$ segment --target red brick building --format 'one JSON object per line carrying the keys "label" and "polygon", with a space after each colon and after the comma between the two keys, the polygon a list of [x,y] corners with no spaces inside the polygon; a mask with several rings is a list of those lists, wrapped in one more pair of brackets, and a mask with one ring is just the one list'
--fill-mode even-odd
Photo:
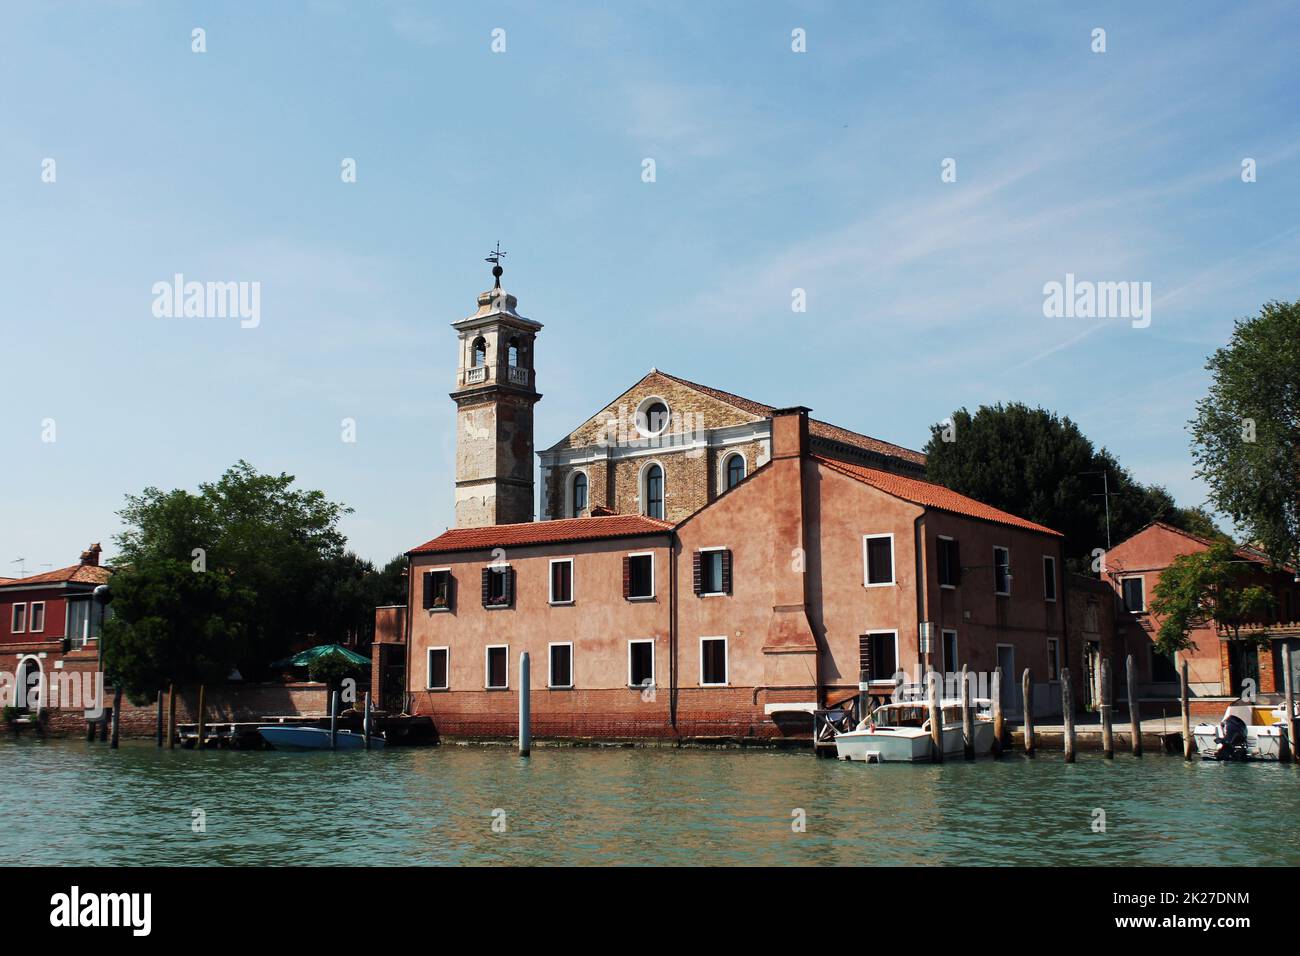
{"label": "red brick building", "polygon": [[1288,643],[1292,646],[1296,685],[1300,687],[1300,588],[1293,571],[1273,569],[1265,555],[1248,547],[1236,547],[1236,558],[1248,568],[1247,583],[1263,585],[1274,596],[1274,613],[1244,629],[1240,640],[1220,631],[1209,621],[1189,634],[1196,646],[1173,659],[1157,654],[1154,643],[1161,622],[1148,608],[1162,573],[1178,556],[1208,550],[1213,542],[1158,521],[1107,551],[1102,573],[1119,601],[1119,640],[1126,653],[1134,654],[1144,697],[1169,697],[1177,694],[1181,661],[1188,661],[1190,692],[1197,697],[1233,699],[1239,695],[1246,680],[1253,680],[1258,692],[1266,694],[1281,692],[1281,648]]}
{"label": "red brick building", "polygon": [[93,670],[97,664],[101,609],[92,599],[94,587],[108,582],[112,570],[99,565],[101,546],[94,544],[81,554],[79,562],[68,567],[15,579],[0,579],[0,673],[9,675],[17,687],[27,687],[32,674],[39,674],[45,686],[54,672],[65,670]]}
{"label": "red brick building", "polygon": [[912,681],[927,669],[990,672],[999,665],[1013,678],[1003,686],[1005,705],[1019,709],[1019,673],[1031,667],[1045,712],[1059,699],[1060,670],[1070,658],[1065,625],[1066,592],[1060,534],[916,478],[827,458],[811,450],[807,409],[772,410],[770,460],[677,523],[633,513],[452,529],[411,551],[406,687],[412,712],[431,715],[443,735],[505,735],[515,728],[519,653],[528,650],[533,666],[531,705],[537,735],[616,737],[779,736],[783,718],[839,703],[857,693],[860,672],[867,671],[874,693],[889,694],[900,670]]}

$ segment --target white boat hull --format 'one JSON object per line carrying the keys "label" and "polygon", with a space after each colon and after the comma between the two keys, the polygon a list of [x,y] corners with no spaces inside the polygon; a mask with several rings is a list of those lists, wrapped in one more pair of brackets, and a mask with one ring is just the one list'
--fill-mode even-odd
{"label": "white boat hull", "polygon": [[[856,730],[836,735],[835,741],[838,759],[869,762],[915,762],[932,760],[932,742],[929,732],[913,727],[878,727],[874,729]],[[961,723],[945,724],[942,737],[944,756],[964,754],[964,733]],[[974,751],[976,756],[986,756],[991,750],[994,735],[992,722],[977,719],[974,724]]]}
{"label": "white boat hull", "polygon": [[[1266,726],[1258,725],[1249,725],[1246,729],[1246,758],[1252,760],[1280,760],[1281,742],[1285,731],[1281,725]],[[1218,732],[1218,725],[1208,724],[1199,724],[1194,727],[1192,732],[1197,751],[1205,759],[1212,759],[1219,747],[1216,737]]]}

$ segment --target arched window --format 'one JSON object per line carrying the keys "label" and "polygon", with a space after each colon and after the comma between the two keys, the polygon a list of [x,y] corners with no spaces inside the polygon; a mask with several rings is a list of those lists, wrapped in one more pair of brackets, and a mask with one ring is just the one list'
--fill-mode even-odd
{"label": "arched window", "polygon": [[521,350],[518,339],[513,337],[509,340],[508,351],[508,363],[510,367],[520,367]]}
{"label": "arched window", "polygon": [[646,469],[644,477],[644,513],[651,518],[664,519],[664,478],[662,466],[653,463]]}
{"label": "arched window", "polygon": [[472,346],[472,367],[478,368],[486,365],[486,356],[487,348],[485,338],[479,337],[474,342]]}
{"label": "arched window", "polygon": [[587,477],[581,472],[577,472],[573,478],[572,489],[572,517],[578,517],[588,507],[588,486]]}
{"label": "arched window", "polygon": [[734,453],[726,459],[725,468],[725,488],[729,490],[737,485],[745,476],[745,460],[742,454]]}

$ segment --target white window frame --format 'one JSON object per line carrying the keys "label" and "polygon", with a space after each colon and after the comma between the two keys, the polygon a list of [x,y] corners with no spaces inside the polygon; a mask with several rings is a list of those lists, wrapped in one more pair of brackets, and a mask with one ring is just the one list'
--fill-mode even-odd
{"label": "white window frame", "polygon": [[[1145,579],[1144,575],[1128,575],[1120,578],[1120,594],[1121,602],[1126,613],[1147,613],[1147,605],[1145,589]],[[1140,583],[1142,598],[1142,607],[1137,610],[1130,610],[1127,605],[1127,601],[1124,591],[1124,583],[1130,580],[1136,580]]]}
{"label": "white window frame", "polygon": [[[723,589],[723,583],[722,579],[723,571],[721,567],[719,569],[719,578],[717,583],[720,590],[714,591],[707,591],[701,590],[698,596],[702,598],[711,597],[722,597],[727,596],[727,592]],[[698,548],[697,550],[701,555],[701,577],[703,580],[703,557],[704,553],[724,552],[730,549],[724,545],[722,546],[711,546]]]}
{"label": "white window frame", "polygon": [[748,476],[748,462],[744,453],[737,451],[730,451],[723,454],[721,460],[721,465],[718,478],[719,494],[724,493],[729,490],[727,483],[729,464],[734,457],[739,457],[742,464],[741,482]]}
{"label": "white window frame", "polygon": [[[27,602],[20,602],[12,604],[11,617],[11,634],[16,634],[27,633],[27,627],[29,619],[27,611]],[[18,627],[18,615],[21,608],[22,616],[22,627]]]}
{"label": "white window frame", "polygon": [[[895,661],[895,674],[901,669],[900,649],[899,642],[898,630],[894,628],[867,628],[864,633],[869,637],[880,634],[890,634],[893,638]],[[869,682],[883,683],[887,680],[892,680],[893,675],[889,678],[873,678],[869,676]]]}
{"label": "white window frame", "polygon": [[[637,638],[628,640],[627,671],[628,688],[644,689],[648,686],[654,687],[656,668],[656,642],[654,638]],[[651,676],[651,685],[633,683],[632,669],[632,648],[633,644],[651,644],[651,660],[650,664]]]}
{"label": "white window frame", "polygon": [[578,511],[575,500],[574,487],[579,476],[583,477],[587,483],[587,509],[590,508],[591,487],[590,478],[584,469],[576,468],[571,473],[565,483],[565,507],[564,512],[566,517],[578,517]]}
{"label": "white window frame", "polygon": [[648,472],[653,466],[658,466],[662,475],[661,488],[661,497],[664,517],[653,520],[666,520],[667,512],[667,472],[662,463],[657,459],[651,459],[642,466],[638,475],[638,495],[639,513],[643,516],[650,517],[648,509],[649,505],[648,492]]}
{"label": "white window frame", "polygon": [[[489,610],[493,610],[506,608],[510,608],[517,602],[517,594],[511,593],[509,601],[505,603],[484,605],[482,609]],[[484,567],[494,572],[496,571],[507,572],[511,570],[512,566],[509,562],[503,561],[498,563],[488,562]]]}
{"label": "white window frame", "polygon": [[[730,674],[729,647],[728,638],[724,635],[717,635],[713,636],[701,636],[699,640],[699,687],[723,687],[730,686],[729,682]],[[724,645],[724,681],[720,683],[704,682],[703,646],[706,641],[715,641],[720,639]]]}
{"label": "white window frame", "polygon": [[[44,633],[45,629],[45,621],[46,601],[41,601],[37,602],[33,601],[28,605],[27,619],[26,623],[28,633]],[[41,610],[40,617],[40,628],[34,626],[36,617],[35,610],[38,606]]]}
{"label": "white window frame", "polygon": [[[952,673],[956,672],[956,659],[959,655],[959,637],[957,629],[951,628],[941,628],[941,645],[940,649],[943,654],[943,669],[945,672]],[[947,649],[945,641],[948,635],[952,635],[953,639],[953,654],[954,660],[950,661],[947,657]]]}
{"label": "white window frame", "polygon": [[657,595],[657,589],[655,552],[651,551],[649,552],[632,552],[625,555],[628,559],[642,557],[648,557],[650,560],[650,565],[651,573],[650,577],[651,585],[651,591],[649,595],[635,596],[630,594],[627,601],[647,601],[654,600]]}
{"label": "white window frame", "polygon": [[[484,659],[485,663],[484,684],[485,690],[509,690],[509,667],[510,659],[509,644],[492,644],[485,646],[485,654]],[[490,685],[490,652],[495,649],[504,649],[506,658],[505,676],[506,680],[505,684],[500,686]]]}
{"label": "white window frame", "polygon": [[[1011,570],[1011,556],[1009,546],[992,545],[993,554],[992,565],[993,574],[994,592],[995,596],[1010,596],[1013,585],[1013,576]],[[1006,553],[1006,564],[1008,579],[1008,591],[998,591],[998,567],[997,552],[1002,551]]]}
{"label": "white window frame", "polygon": [[[548,563],[548,603],[552,606],[567,606],[575,603],[576,590],[575,562],[573,557],[550,559]],[[570,567],[570,597],[566,600],[557,600],[554,594],[554,588],[553,566],[558,563],[568,563]]]}
{"label": "white window frame", "polygon": [[[652,394],[639,402],[634,413],[633,424],[635,430],[643,438],[653,438],[660,437],[667,432],[673,421],[673,412],[672,407],[665,398],[656,394]],[[645,415],[647,407],[657,402],[663,405],[666,413],[662,427],[657,431],[652,431],[649,427],[643,428],[640,422],[644,419],[648,427],[650,423]]]}
{"label": "white window frame", "polygon": [[[449,601],[448,605],[444,607],[431,607],[422,609],[429,613],[446,613],[451,611],[451,588],[449,587],[448,593]],[[447,567],[435,567],[422,569],[422,574],[433,574],[439,572],[447,572],[450,577],[453,569],[448,565]],[[423,578],[421,578],[421,605],[423,601]]]}
{"label": "white window frame", "polygon": [[[946,584],[941,582],[939,585],[940,589],[949,590],[955,590],[958,585],[952,584]],[[954,536],[944,535],[937,535],[937,540],[951,542],[955,541]],[[936,576],[938,572],[938,554],[936,554]],[[960,580],[960,567],[958,570],[958,580]]]}
{"label": "white window frame", "polygon": [[[1055,637],[1048,637],[1046,641],[1049,651],[1048,683],[1059,683],[1061,676],[1062,664],[1060,648],[1060,639]],[[1055,676],[1052,675],[1051,668],[1051,649],[1055,647],[1056,672]]]}
{"label": "white window frame", "polygon": [[[431,646],[426,649],[426,690],[450,690],[450,650],[449,646]],[[432,685],[431,680],[432,669],[431,664],[432,654],[436,651],[443,651],[445,655],[445,684],[441,686]]]}
{"label": "white window frame", "polygon": [[[1059,588],[1059,583],[1057,573],[1057,564],[1055,556],[1051,555],[1043,555],[1044,577],[1044,600],[1053,603],[1057,603],[1057,595]],[[1046,583],[1047,577],[1046,572],[1049,562],[1051,565],[1052,595],[1048,596],[1046,592]]]}
{"label": "white window frame", "polygon": [[[891,531],[890,533],[875,533],[863,535],[863,579],[864,587],[870,588],[881,587],[893,587],[897,585],[897,570],[894,535]],[[869,582],[869,540],[888,538],[890,543],[890,552],[891,574],[889,581],[873,583]]]}
{"label": "white window frame", "polygon": [[[548,644],[548,689],[573,689],[575,685],[575,664],[573,648],[573,642],[552,642]],[[558,646],[567,647],[569,651],[570,680],[568,684],[561,685],[554,682],[552,649]]]}

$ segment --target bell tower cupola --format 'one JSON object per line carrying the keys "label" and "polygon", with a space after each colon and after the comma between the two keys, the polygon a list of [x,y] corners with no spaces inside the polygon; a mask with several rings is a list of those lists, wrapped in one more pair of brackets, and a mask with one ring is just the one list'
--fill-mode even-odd
{"label": "bell tower cupola", "polygon": [[533,521],[534,517],[534,463],[533,406],[542,396],[536,391],[535,340],[543,325],[518,314],[518,300],[501,287],[503,253],[498,248],[485,260],[493,263],[494,287],[477,296],[477,312],[452,324],[459,337],[459,358],[455,390],[450,394],[457,407],[455,490],[455,524],[459,528]]}

